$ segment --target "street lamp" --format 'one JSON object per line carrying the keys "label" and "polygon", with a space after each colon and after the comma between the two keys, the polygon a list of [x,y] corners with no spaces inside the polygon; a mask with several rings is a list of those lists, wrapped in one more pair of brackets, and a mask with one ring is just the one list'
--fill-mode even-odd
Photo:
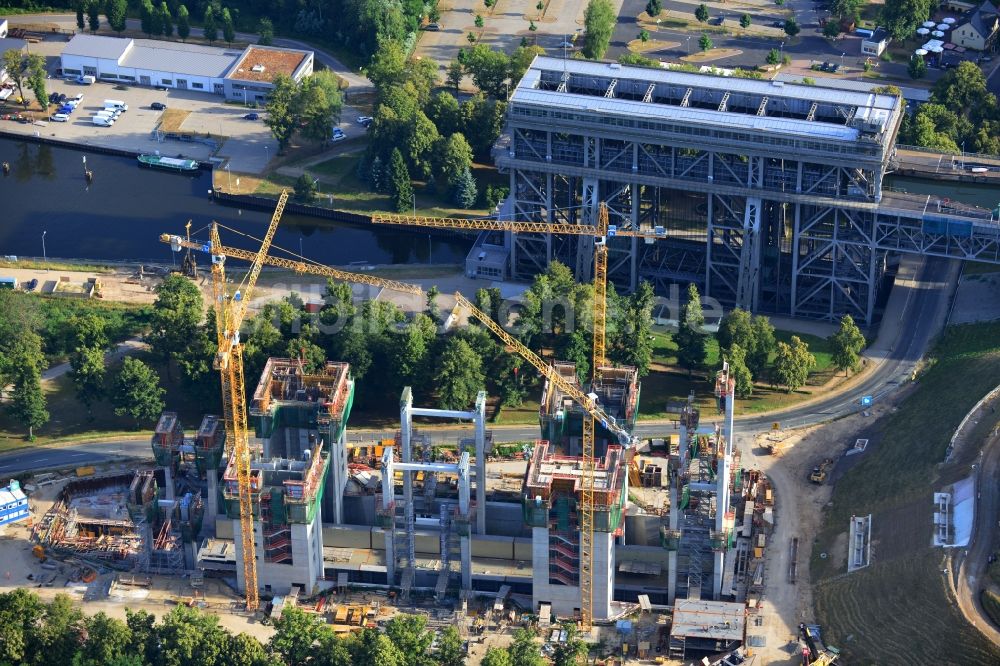
{"label": "street lamp", "polygon": [[47,260],[47,255],[45,241],[45,237],[47,233],[47,230],[43,232],[42,236],[43,256],[43,264],[47,264],[45,269],[48,273]]}
{"label": "street lamp", "polygon": [[689,55],[691,54],[690,45],[691,34],[688,34],[686,40],[687,38],[687,43],[686,54]]}
{"label": "street lamp", "polygon": [[228,187],[228,191],[231,192],[232,190],[232,183],[231,176],[230,165],[228,162],[225,166],[225,170],[227,171]]}
{"label": "street lamp", "polygon": [[842,53],[841,58],[841,68],[845,67],[844,66],[844,57],[846,54],[847,53]]}
{"label": "street lamp", "polygon": [[264,146],[266,157],[265,170],[268,162],[269,164],[269,149],[268,147],[265,143]]}
{"label": "street lamp", "polygon": [[301,234],[300,235],[299,241],[300,251],[299,256],[301,259],[304,255],[303,250],[303,238]]}
{"label": "street lamp", "polygon": [[962,142],[961,151],[961,161],[963,171],[965,169],[964,150],[965,141]]}
{"label": "street lamp", "polygon": [[416,216],[415,197],[415,192],[411,192],[411,197],[413,208],[413,214],[414,218]]}

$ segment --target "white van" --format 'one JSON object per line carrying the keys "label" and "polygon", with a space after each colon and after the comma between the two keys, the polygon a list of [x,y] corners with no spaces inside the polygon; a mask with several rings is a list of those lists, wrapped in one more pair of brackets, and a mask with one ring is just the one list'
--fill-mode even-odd
{"label": "white van", "polygon": [[115,100],[105,99],[104,102],[104,106],[106,109],[111,108],[117,108],[123,111],[128,111],[128,105],[124,102],[119,100]]}
{"label": "white van", "polygon": [[94,116],[96,118],[104,118],[113,121],[117,119],[118,115],[112,111],[106,110],[96,112]]}
{"label": "white van", "polygon": [[109,127],[114,124],[114,119],[99,116],[95,116],[91,118],[94,125],[105,127]]}

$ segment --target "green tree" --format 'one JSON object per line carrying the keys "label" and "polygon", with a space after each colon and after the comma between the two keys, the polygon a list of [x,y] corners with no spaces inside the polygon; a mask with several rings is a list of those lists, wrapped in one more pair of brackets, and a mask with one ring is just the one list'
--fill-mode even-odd
{"label": "green tree", "polygon": [[203,29],[203,36],[210,44],[218,39],[218,31],[213,5],[207,4],[205,10],[202,23]]}
{"label": "green tree", "polygon": [[31,663],[36,654],[35,632],[42,621],[44,606],[34,593],[24,588],[16,588],[0,595],[0,661],[11,664]]}
{"label": "green tree", "polygon": [[696,9],[694,13],[697,20],[702,23],[706,23],[709,18],[709,10],[706,4],[700,4]]}
{"label": "green tree", "polygon": [[514,666],[508,651],[502,648],[496,647],[492,647],[488,649],[481,662],[481,666]]}
{"label": "green tree", "polygon": [[552,655],[552,660],[553,666],[574,666],[578,664],[582,658],[586,656],[587,652],[587,646],[577,635],[575,626],[570,624],[563,624],[568,633],[567,640],[556,645]]}
{"label": "green tree", "polygon": [[272,44],[274,36],[274,27],[272,21],[267,17],[262,17],[258,23],[257,29],[258,35],[258,45],[267,46]]}
{"label": "green tree", "polygon": [[88,5],[87,9],[88,21],[89,27],[92,33],[96,33],[100,26],[100,16],[101,6],[99,0],[91,0]]}
{"label": "green tree", "polygon": [[477,14],[475,16],[474,23],[477,28],[483,28],[484,24],[484,21],[481,15]]}
{"label": "green tree", "polygon": [[499,98],[504,92],[511,66],[509,57],[503,52],[494,50],[484,44],[476,44],[467,53],[465,63],[465,69],[472,78],[477,88],[489,97]]}
{"label": "green tree", "polygon": [[745,29],[749,28],[752,22],[751,16],[747,13],[744,13],[740,19],[740,23],[741,27]]}
{"label": "green tree", "polygon": [[315,198],[317,189],[317,184],[315,179],[305,172],[298,177],[293,186],[295,198],[306,203],[310,202]]}
{"label": "green tree", "polygon": [[9,49],[3,52],[2,61],[2,69],[6,71],[8,76],[13,82],[17,88],[19,97],[26,100],[24,89],[28,81],[28,77],[24,58],[19,50],[13,49]]}
{"label": "green tree", "polygon": [[636,367],[641,377],[648,373],[652,358],[653,343],[652,338],[652,313],[655,297],[652,287],[647,281],[641,281],[634,293],[622,300],[622,323],[618,332],[613,336],[614,340],[610,355],[616,363]]}
{"label": "green tree", "polygon": [[190,34],[190,15],[186,6],[182,4],[179,7],[177,13],[177,32],[178,36],[182,41],[186,41]]}
{"label": "green tree", "polygon": [[471,209],[476,203],[478,196],[478,192],[475,180],[471,173],[471,169],[467,168],[461,172],[454,185],[453,194],[453,200],[456,205],[464,209]]}
{"label": "green tree", "polygon": [[231,45],[235,38],[235,29],[234,22],[229,9],[224,7],[222,11],[221,17],[223,36],[226,42]]}
{"label": "green tree", "polygon": [[459,89],[464,73],[463,65],[458,60],[453,60],[448,66],[446,72],[446,82],[457,91]]}
{"label": "green tree", "polygon": [[662,4],[662,0],[649,0],[646,5],[645,10],[648,16],[652,18],[657,18],[662,11],[663,7]]}
{"label": "green tree", "polygon": [[315,73],[304,79],[297,89],[292,111],[302,135],[307,138],[322,143],[329,140],[332,127],[339,123],[342,106],[342,98],[337,77],[332,71],[324,70]]}
{"label": "green tree", "polygon": [[650,37],[648,30],[641,30],[638,35],[638,39],[643,43],[647,43]]}
{"label": "green tree", "polygon": [[128,416],[134,419],[137,427],[143,422],[153,422],[164,409],[163,395],[165,391],[160,387],[158,374],[142,361],[131,357],[125,357],[122,366],[114,380],[111,395],[112,402],[115,407],[115,413],[120,416]]}
{"label": "green tree", "polygon": [[462,121],[462,132],[473,150],[473,155],[481,160],[489,159],[490,150],[499,136],[504,126],[505,120],[506,103],[502,101],[489,100],[480,94],[468,99],[461,105]]}
{"label": "green tree", "polygon": [[534,640],[535,634],[529,630],[524,628],[520,628],[514,631],[513,641],[509,649],[509,654],[512,666],[542,666],[546,663],[541,654],[539,644]]}
{"label": "green tree", "polygon": [[754,343],[753,348],[746,350],[746,361],[749,368],[754,377],[763,377],[765,371],[776,348],[775,330],[768,317],[761,315],[755,315],[752,322]]}
{"label": "green tree", "polygon": [[271,130],[273,135],[279,144],[279,152],[284,152],[288,145],[296,129],[297,121],[295,114],[298,91],[296,83],[288,76],[280,73],[275,76],[273,83],[273,87],[267,98],[265,123]]}
{"label": "green tree", "polygon": [[837,37],[840,33],[840,27],[838,22],[830,20],[826,20],[828,21],[824,24],[822,32],[824,36],[832,39]]}
{"label": "green tree", "polygon": [[777,350],[774,363],[774,379],[777,384],[786,387],[787,392],[793,391],[804,385],[808,378],[809,373],[816,363],[815,358],[808,350],[808,345],[797,336],[792,336],[790,345],[783,342],[777,342]]}
{"label": "green tree", "polygon": [[881,14],[882,18],[882,24],[889,32],[893,39],[902,40],[914,34],[917,27],[929,17],[931,9],[931,0],[886,0]]}
{"label": "green tree", "polygon": [[106,371],[104,357],[104,351],[100,348],[80,346],[74,351],[70,358],[70,362],[72,370],[71,377],[76,393],[77,399],[87,407],[88,413],[92,413],[92,405],[103,397]]}
{"label": "green tree", "polygon": [[[35,635],[36,663],[57,664],[71,664],[82,643],[84,624],[83,613],[67,594],[59,594],[45,607],[42,624],[36,629]],[[37,659],[37,655],[45,655],[45,660]]]}
{"label": "green tree", "polygon": [[373,629],[366,629],[360,634],[360,638],[354,640],[351,646],[352,666],[405,666],[406,658],[388,636]]}
{"label": "green tree", "polygon": [[126,21],[128,5],[127,0],[109,0],[106,13],[108,24],[111,29],[120,35],[126,28]]}
{"label": "green tree", "polygon": [[82,31],[86,28],[85,11],[85,7],[86,3],[82,0],[77,0],[75,3],[76,23],[79,30]]}
{"label": "green tree", "polygon": [[926,64],[922,56],[914,55],[911,58],[907,68],[908,73],[912,79],[919,79],[926,76],[927,68]]}
{"label": "green tree", "polygon": [[[269,659],[265,648],[256,638],[242,632],[234,635],[227,633],[225,650],[217,662],[217,666],[274,666],[273,660]],[[328,648],[318,652],[322,654],[330,655],[334,651]],[[333,661],[318,661],[313,663],[333,664]]]}
{"label": "green tree", "polygon": [[833,353],[833,361],[838,370],[844,370],[846,375],[851,371],[856,371],[860,366],[860,354],[866,344],[866,339],[850,315],[846,314],[842,317],[838,330],[830,337],[830,342]]}
{"label": "green tree", "polygon": [[539,55],[545,55],[545,49],[536,45],[529,46],[520,46],[514,51],[510,57],[510,80],[512,85],[516,85],[521,79],[535,57]]}
{"label": "green tree", "polygon": [[390,185],[392,194],[397,212],[403,213],[410,210],[413,199],[413,192],[411,180],[404,158],[398,148],[394,148],[391,155],[390,164]]}
{"label": "green tree", "polygon": [[113,663],[115,659],[128,654],[131,640],[131,631],[126,623],[115,618],[111,618],[102,611],[94,615],[85,618],[84,623],[87,639],[82,646],[77,661],[71,662],[76,666],[100,666]]}
{"label": "green tree", "polygon": [[431,657],[427,652],[434,638],[433,634],[427,629],[427,618],[423,615],[413,615],[400,613],[394,616],[386,625],[386,634],[403,655],[406,666],[420,666],[428,662]]}
{"label": "green tree", "polygon": [[853,18],[859,13],[860,9],[864,3],[864,0],[833,0],[830,7],[831,15],[843,18]]}
{"label": "green tree", "polygon": [[34,429],[47,423],[50,415],[46,409],[46,399],[42,391],[40,371],[36,365],[29,364],[19,368],[15,375],[14,386],[9,407],[10,414],[14,420],[27,428],[29,441],[34,441]]}
{"label": "green tree", "polygon": [[729,366],[730,376],[733,380],[735,385],[734,390],[736,398],[745,399],[751,397],[753,389],[753,377],[746,363],[746,353],[742,347],[735,342],[723,355],[724,360],[728,361]]}
{"label": "green tree", "polygon": [[434,324],[437,324],[441,322],[441,315],[437,300],[440,294],[440,291],[436,285],[432,285],[428,290],[426,294],[426,303],[428,315]]}
{"label": "green tree", "polygon": [[781,56],[778,49],[771,48],[768,53],[766,59],[767,64],[772,65],[777,65],[781,60]]}
{"label": "green tree", "polygon": [[27,58],[29,64],[27,85],[33,93],[40,108],[44,110],[48,108],[49,104],[46,82],[47,72],[46,74],[44,58],[37,54],[30,54]]}
{"label": "green tree", "polygon": [[996,102],[987,89],[987,81],[984,73],[975,63],[968,61],[963,61],[955,68],[949,71],[935,83],[933,90],[933,100],[954,112],[968,115],[970,111],[985,103],[987,106],[996,107]]}
{"label": "green tree", "polygon": [[652,59],[641,54],[628,52],[629,53],[623,53],[618,57],[618,61],[620,64],[624,64],[637,66],[659,68],[660,66],[659,61]]}
{"label": "green tree", "polygon": [[678,327],[676,342],[678,346],[678,363],[688,371],[689,377],[693,370],[702,367],[707,359],[706,337],[702,329],[704,325],[704,319],[699,292],[695,284],[689,284],[687,302],[682,309]]}
{"label": "green tree", "polygon": [[313,646],[322,625],[315,615],[306,613],[295,606],[288,606],[283,609],[281,616],[274,622],[274,633],[269,642],[269,652],[281,658],[282,663],[291,664],[309,664],[314,651]]}
{"label": "green tree", "polygon": [[584,16],[585,31],[583,53],[586,58],[597,60],[602,59],[607,50],[616,24],[616,11],[609,0],[589,0]]}
{"label": "green tree", "polygon": [[478,391],[483,389],[485,379],[481,360],[464,339],[452,337],[447,340],[437,361],[434,377],[434,384],[438,391],[438,401],[443,409],[463,409],[472,404]]}
{"label": "green tree", "polygon": [[177,274],[173,274],[164,279],[155,289],[157,296],[154,302],[150,319],[150,329],[147,339],[155,356],[168,365],[168,377],[170,376],[169,364],[179,362],[186,354],[190,341],[196,337],[203,317],[204,305],[200,290],[190,279]]}
{"label": "green tree", "polygon": [[[448,137],[461,130],[462,123],[461,108],[455,97],[450,92],[440,91],[430,100],[425,108],[425,113],[438,130],[442,137]],[[470,148],[470,160],[471,158],[471,146]]]}
{"label": "green tree", "polygon": [[151,37],[154,31],[153,18],[156,11],[153,6],[151,0],[143,0],[140,9],[140,23],[142,32]]}
{"label": "green tree", "polygon": [[713,49],[714,44],[712,40],[707,33],[703,33],[699,39],[699,48],[703,51],[707,51]]}
{"label": "green tree", "polygon": [[794,17],[790,17],[785,20],[784,29],[785,33],[790,37],[794,37],[800,33],[801,29]]}
{"label": "green tree", "polygon": [[434,152],[434,148],[439,139],[439,134],[436,127],[427,117],[423,111],[417,110],[414,119],[405,139],[406,155],[415,173],[419,177],[426,178],[431,175]]}
{"label": "green tree", "polygon": [[437,182],[444,183],[448,189],[453,189],[458,183],[463,174],[472,167],[472,150],[464,135],[459,132],[455,132],[446,139],[439,140],[436,149],[436,170],[435,177]]}
{"label": "green tree", "polygon": [[171,12],[165,1],[162,1],[159,9],[160,19],[160,33],[166,37],[171,37],[174,29]]}
{"label": "green tree", "polygon": [[228,645],[227,633],[219,626],[217,616],[180,605],[176,607],[163,617],[160,623],[154,630],[159,643],[159,656],[158,663],[164,666],[186,666],[190,664],[201,664],[207,666],[212,666],[219,663]]}
{"label": "green tree", "polygon": [[462,640],[457,630],[454,626],[450,625],[443,630],[438,642],[438,647],[435,656],[436,663],[440,666],[464,666],[466,662],[462,646]]}

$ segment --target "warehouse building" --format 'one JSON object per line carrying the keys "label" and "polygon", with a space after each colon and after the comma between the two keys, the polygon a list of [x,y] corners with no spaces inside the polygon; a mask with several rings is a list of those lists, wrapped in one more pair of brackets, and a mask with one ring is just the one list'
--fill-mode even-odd
{"label": "warehouse building", "polygon": [[255,46],[239,49],[212,47],[173,42],[76,34],[61,53],[62,73],[66,76],[90,75],[104,81],[125,83],[131,85],[154,86],[214,93],[229,100],[263,104],[277,74],[284,74],[298,82],[313,72],[314,55],[311,51]]}

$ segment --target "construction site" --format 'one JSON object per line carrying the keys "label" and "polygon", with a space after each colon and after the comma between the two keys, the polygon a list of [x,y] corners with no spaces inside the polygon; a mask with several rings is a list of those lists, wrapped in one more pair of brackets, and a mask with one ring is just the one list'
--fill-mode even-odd
{"label": "construction site", "polygon": [[[254,264],[235,289],[225,278],[226,249],[213,226],[209,245],[175,236],[163,238],[175,246],[211,251],[219,350],[213,362],[222,382],[223,415],[206,415],[190,433],[174,412],[162,413],[150,442],[153,467],[86,476],[66,482],[31,532],[40,556],[84,562],[105,592],[154,588],[158,579],[182,582],[175,598],[248,617],[271,618],[293,603],[318,614],[341,631],[376,625],[387,608],[435,607],[433,616],[471,639],[515,623],[536,626],[550,642],[564,640],[563,623],[575,623],[584,637],[618,658],[741,663],[753,654],[755,618],[766,581],[764,552],[773,524],[774,498],[768,480],[757,470],[744,468],[734,442],[733,381],[725,364],[716,380],[717,413],[703,420],[693,396],[667,408],[679,419],[659,436],[640,438],[633,434],[642,389],[636,369],[607,364],[604,349],[606,246],[595,242],[594,371],[582,382],[573,364],[541,359],[458,293],[455,307],[484,326],[543,376],[537,438],[514,451],[498,446],[487,426],[485,390],[464,411],[424,407],[408,386],[399,395],[399,429],[371,439],[349,438],[350,411],[357,390],[349,364],[332,359],[311,371],[301,359],[269,358],[259,377],[244,378],[239,330],[263,264],[287,196],[283,194],[259,252],[242,254]],[[300,263],[296,269],[387,286],[379,278]],[[459,422],[447,441],[435,441],[428,423]],[[222,599],[207,600],[205,589],[215,589]],[[597,228],[608,229],[603,207]]]}

